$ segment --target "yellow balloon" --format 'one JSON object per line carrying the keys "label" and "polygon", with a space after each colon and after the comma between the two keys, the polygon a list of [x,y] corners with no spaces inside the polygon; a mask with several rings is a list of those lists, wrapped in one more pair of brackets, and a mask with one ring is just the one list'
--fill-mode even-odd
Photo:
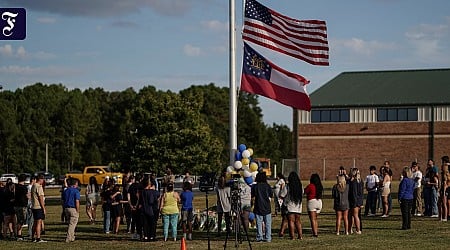
{"label": "yellow balloon", "polygon": [[244,158],[240,161],[242,162],[242,166],[243,164],[244,166],[249,164],[250,162],[250,161],[248,158]]}
{"label": "yellow balloon", "polygon": [[253,161],[250,165],[250,171],[253,172],[257,171],[258,169],[258,164],[254,162]]}
{"label": "yellow balloon", "polygon": [[253,154],[253,149],[251,148],[246,149],[250,152],[250,156],[254,155]]}

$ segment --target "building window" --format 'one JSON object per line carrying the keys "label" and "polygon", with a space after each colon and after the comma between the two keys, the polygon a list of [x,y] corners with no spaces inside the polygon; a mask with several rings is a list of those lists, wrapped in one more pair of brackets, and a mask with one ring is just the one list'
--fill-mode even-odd
{"label": "building window", "polygon": [[312,110],[311,115],[311,122],[313,123],[328,122],[349,122],[350,120],[350,113],[349,109],[325,109],[321,110]]}
{"label": "building window", "polygon": [[377,111],[377,121],[381,122],[388,121],[418,121],[417,108],[378,108]]}

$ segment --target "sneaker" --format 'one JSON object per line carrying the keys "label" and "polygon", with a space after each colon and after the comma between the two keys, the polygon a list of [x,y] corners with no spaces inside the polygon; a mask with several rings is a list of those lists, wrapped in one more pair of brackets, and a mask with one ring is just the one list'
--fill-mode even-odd
{"label": "sneaker", "polygon": [[339,236],[341,234],[338,232],[335,234]]}
{"label": "sneaker", "polygon": [[33,238],[32,239],[31,241],[34,243],[37,242],[37,239]]}
{"label": "sneaker", "polygon": [[187,240],[188,238],[188,240],[192,240],[192,233],[189,233],[188,236]]}
{"label": "sneaker", "polygon": [[417,217],[421,217],[423,215],[421,213],[417,213],[416,215]]}
{"label": "sneaker", "polygon": [[385,214],[380,217],[385,218],[389,217],[389,215]]}
{"label": "sneaker", "polygon": [[377,215],[371,213],[367,215],[369,216],[367,217],[373,217]]}
{"label": "sneaker", "polygon": [[17,236],[17,241],[24,241],[24,238],[20,236],[18,238]]}
{"label": "sneaker", "polygon": [[361,231],[357,231],[355,232],[357,235],[361,235],[363,233]]}
{"label": "sneaker", "polygon": [[38,240],[36,240],[36,243],[45,243],[48,242],[42,239]]}
{"label": "sneaker", "polygon": [[438,215],[432,215],[431,218],[438,218]]}

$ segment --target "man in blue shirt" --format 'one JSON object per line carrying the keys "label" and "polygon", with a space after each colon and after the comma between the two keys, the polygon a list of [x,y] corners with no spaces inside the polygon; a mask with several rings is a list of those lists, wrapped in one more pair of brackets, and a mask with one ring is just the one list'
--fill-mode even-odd
{"label": "man in blue shirt", "polygon": [[68,220],[68,228],[65,242],[73,242],[75,239],[75,231],[78,221],[79,217],[80,197],[80,193],[78,187],[78,180],[71,178],[68,181],[68,188],[64,190],[63,197],[64,204],[63,204],[66,217]]}
{"label": "man in blue shirt", "polygon": [[186,233],[188,233],[187,238],[188,240],[192,240],[192,232],[193,210],[193,200],[194,198],[192,190],[192,186],[190,182],[183,182],[183,191],[180,196],[182,205],[181,212],[182,219],[183,237],[186,238]]}

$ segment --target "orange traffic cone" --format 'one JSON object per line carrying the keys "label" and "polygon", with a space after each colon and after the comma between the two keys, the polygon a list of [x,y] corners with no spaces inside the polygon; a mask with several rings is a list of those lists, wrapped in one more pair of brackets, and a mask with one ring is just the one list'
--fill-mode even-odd
{"label": "orange traffic cone", "polygon": [[181,245],[180,250],[186,250],[186,242],[184,237],[182,237],[181,241]]}

